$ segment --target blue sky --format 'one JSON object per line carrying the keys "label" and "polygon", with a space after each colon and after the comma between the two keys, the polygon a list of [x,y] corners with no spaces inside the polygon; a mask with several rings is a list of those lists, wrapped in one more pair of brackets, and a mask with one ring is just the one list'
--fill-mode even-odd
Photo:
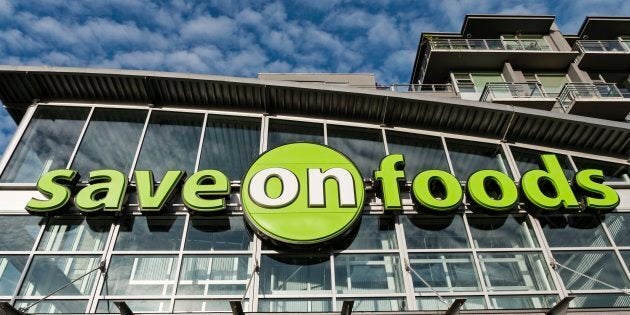
{"label": "blue sky", "polygon": [[[380,83],[408,82],[420,33],[424,31],[459,31],[465,14],[481,13],[508,14],[555,14],[561,31],[566,34],[575,34],[586,15],[630,15],[630,0],[515,1],[511,0],[487,1],[440,0],[436,1],[348,1],[338,0],[272,1],[155,1],[143,0],[73,1],[66,3],[56,0],[0,0],[0,64],[97,67],[175,71],[253,77],[259,72],[374,72]],[[0,108],[0,153],[4,150],[15,128],[15,122]]]}

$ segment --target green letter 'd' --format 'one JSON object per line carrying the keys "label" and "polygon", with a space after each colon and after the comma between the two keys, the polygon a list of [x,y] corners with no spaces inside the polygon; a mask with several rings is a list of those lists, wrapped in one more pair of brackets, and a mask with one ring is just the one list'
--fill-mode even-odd
{"label": "green letter 'd'", "polygon": [[97,170],[89,173],[89,185],[79,191],[75,198],[75,206],[80,210],[86,212],[93,212],[102,209],[106,211],[121,211],[127,186],[127,178],[122,172],[114,170]]}
{"label": "green letter 'd'", "polygon": [[600,211],[608,211],[614,209],[620,203],[620,199],[616,191],[612,188],[603,184],[604,178],[602,170],[589,169],[578,172],[575,176],[574,182],[578,189],[588,195],[600,197],[596,198],[588,196],[585,197],[585,208]]}
{"label": "green letter 'd'", "polygon": [[[458,180],[451,174],[447,172],[439,170],[428,170],[420,173],[414,178],[412,185],[413,194],[415,198],[420,204],[421,206],[434,211],[448,211],[456,209],[461,205],[463,197],[463,192]],[[439,181],[445,190],[445,197],[441,199],[435,198],[431,192],[431,183],[434,181]]]}
{"label": "green letter 'd'", "polygon": [[[547,155],[541,155],[542,167],[546,170],[531,170],[525,173],[521,179],[521,188],[527,200],[535,206],[544,210],[556,210],[562,207],[568,210],[579,210],[579,204],[573,193],[573,192],[555,155],[549,154]],[[544,193],[539,184],[543,181],[548,182],[553,188],[553,192],[550,191],[551,197]]]}
{"label": "green letter 'd'", "polygon": [[[203,170],[194,174],[186,181],[182,190],[182,198],[184,203],[189,209],[202,212],[217,211],[225,209],[225,197],[230,193],[230,187],[228,179],[222,172],[215,170]],[[215,197],[207,199],[203,197]],[[213,183],[203,183],[210,181]]]}
{"label": "green letter 'd'", "polygon": [[[481,170],[472,174],[467,181],[467,191],[472,200],[476,205],[489,210],[496,211],[502,211],[512,209],[518,201],[518,191],[516,186],[511,178],[502,172],[494,170]],[[489,195],[486,189],[486,183],[489,181],[493,181],[499,188],[499,197],[496,199]]]}
{"label": "green letter 'd'", "polygon": [[135,171],[134,175],[136,182],[139,204],[141,211],[157,211],[161,210],[165,203],[173,196],[178,184],[186,172],[179,170],[175,170],[167,171],[160,184],[154,192],[155,185],[152,171],[148,170],[142,170],[140,171]]}
{"label": "green letter 'd'", "polygon": [[49,198],[48,200],[43,200],[32,198],[25,207],[27,211],[39,213],[40,212],[48,212],[58,210],[66,206],[71,197],[70,189],[63,184],[67,184],[73,186],[77,183],[79,177],[77,172],[73,170],[61,169],[48,172],[42,176],[40,178],[37,183],[37,187],[40,193]]}
{"label": "green letter 'd'", "polygon": [[403,155],[399,154],[385,156],[381,161],[379,170],[374,172],[374,178],[379,181],[380,181],[382,194],[384,201],[384,206],[385,210],[398,210],[402,209],[402,204],[400,199],[399,182],[405,182],[405,174],[403,169],[405,164]]}

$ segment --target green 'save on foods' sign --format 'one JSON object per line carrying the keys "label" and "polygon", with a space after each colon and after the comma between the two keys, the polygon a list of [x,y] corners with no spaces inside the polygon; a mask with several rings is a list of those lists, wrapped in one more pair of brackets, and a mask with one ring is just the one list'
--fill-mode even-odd
{"label": "green 'save on foods' sign", "polygon": [[[348,231],[359,218],[363,207],[366,189],[360,172],[351,160],[342,153],[327,146],[309,143],[292,143],[270,150],[258,157],[246,173],[240,188],[242,205],[246,220],[261,236],[286,243],[299,244],[312,244],[330,240]],[[405,156],[398,154],[385,156],[373,174],[373,184],[368,186],[382,199],[384,211],[399,210],[403,208],[401,189],[407,181],[411,181],[410,193],[416,208],[427,211],[445,213],[460,208],[465,194],[474,211],[480,210],[493,213],[501,213],[512,210],[521,201],[537,212],[550,213],[558,210],[573,211],[610,211],[619,204],[620,198],[615,190],[605,184],[602,170],[588,169],[579,171],[569,183],[555,155],[540,155],[541,169],[526,172],[517,185],[507,174],[494,170],[479,170],[468,177],[465,188],[453,174],[439,170],[424,170],[412,177],[405,172]],[[75,170],[59,169],[43,174],[36,185],[45,198],[32,198],[25,207],[31,213],[48,213],[72,206],[82,212],[121,212],[128,192],[127,176],[118,170],[98,170],[90,172],[85,186],[77,186],[80,176]],[[159,183],[155,182],[152,171],[134,171],[135,189],[140,210],[145,213],[160,212],[178,191],[186,208],[196,212],[215,213],[226,209],[226,200],[231,193],[230,180],[219,170],[199,170],[187,178],[182,170],[169,170]]]}

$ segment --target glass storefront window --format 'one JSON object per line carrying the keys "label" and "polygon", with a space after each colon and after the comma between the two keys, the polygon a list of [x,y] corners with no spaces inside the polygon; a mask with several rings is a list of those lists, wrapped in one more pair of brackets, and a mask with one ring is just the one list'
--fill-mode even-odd
{"label": "glass storefront window", "polygon": [[385,150],[381,130],[377,129],[371,129],[342,126],[328,124],[327,129],[328,145],[342,152],[352,160],[358,168],[364,178],[372,177],[372,172],[378,168],[381,160],[385,155]]}
{"label": "glass storefront window", "polygon": [[204,251],[241,250],[248,250],[251,245],[251,241],[252,237],[246,228],[244,220],[242,216],[212,218],[191,216],[189,223],[185,244],[185,250]]}
{"label": "glass storefront window", "polygon": [[389,131],[386,131],[387,145],[389,150],[389,154],[403,154],[405,158],[405,165],[404,169],[407,176],[407,180],[411,181],[415,175],[424,170],[438,169],[443,171],[450,172],[445,151],[442,142],[440,138],[407,133]]}
{"label": "glass storefront window", "polygon": [[[100,262],[100,256],[56,256],[43,255],[34,257],[21,288],[19,294],[23,296],[44,296],[53,292],[62,286],[84,275],[98,267]],[[80,280],[61,290],[55,295],[78,296],[85,296],[90,294],[98,272],[94,271]]]}
{"label": "glass storefront window", "polygon": [[168,170],[184,170],[188,174],[193,174],[195,169],[195,165],[202,128],[203,120],[203,115],[199,114],[159,111],[153,111],[150,118],[139,155],[135,170],[153,170],[154,180],[160,181]]}
{"label": "glass storefront window", "polygon": [[227,176],[229,180],[242,180],[246,171],[259,154],[260,146],[261,125],[260,118],[233,117],[223,116],[215,116],[209,115],[206,125],[202,147],[202,151],[199,164],[199,169],[217,169],[222,171]]}
{"label": "glass storefront window", "polygon": [[505,216],[476,215],[467,217],[469,224],[475,247],[480,248],[529,248],[538,247],[538,243],[531,226],[526,216],[519,216],[515,215]]}
{"label": "glass storefront window", "polygon": [[8,256],[2,255],[0,258],[0,296],[9,296],[13,295],[18,282],[26,264],[27,256],[23,255],[17,256]]}
{"label": "glass storefront window", "polygon": [[586,294],[584,295],[573,295],[576,297],[570,303],[570,308],[612,308],[610,307],[619,308],[630,308],[630,296],[625,294]]}
{"label": "glass storefront window", "polygon": [[479,170],[496,170],[504,173],[511,177],[512,176],[505,156],[499,144],[477,143],[466,141],[447,139],[447,146],[451,159],[456,177],[461,181],[466,181],[470,175]]}
{"label": "glass storefront window", "polygon": [[[448,310],[456,298],[461,298],[459,297],[443,297],[444,301],[442,301],[436,297],[417,297],[416,299],[417,305],[419,310],[433,311],[437,310],[444,311]],[[460,297],[467,299],[461,309],[464,310],[479,310],[486,309],[485,301],[483,297],[473,296],[466,297]]]}
{"label": "glass storefront window", "polygon": [[605,222],[612,237],[614,241],[617,246],[630,246],[630,213],[612,213],[607,215],[606,213]]}
{"label": "glass storefront window", "polygon": [[451,215],[453,216],[435,217],[429,217],[399,216],[404,230],[406,243],[408,249],[427,249],[450,248],[468,248],[468,243],[465,226],[461,215]]}
{"label": "glass storefront window", "polygon": [[177,290],[177,295],[219,295],[230,294],[243,295],[251,272],[250,256],[218,255],[184,255]]}
{"label": "glass storefront window", "polygon": [[326,291],[330,292],[331,288],[331,281],[329,256],[298,256],[276,255],[263,255],[261,259],[260,282],[260,293],[264,295],[286,292],[308,292],[312,291],[321,292]]}
{"label": "glass storefront window", "polygon": [[[154,312],[163,313],[165,312],[170,313],[170,300],[137,300],[125,299],[124,301],[127,305],[135,314],[142,313],[156,313]],[[121,312],[119,308],[115,305],[113,300],[100,300],[97,306],[96,313],[101,314],[120,314]]]}
{"label": "glass storefront window", "polygon": [[103,286],[102,295],[152,295],[171,296],[175,282],[176,276],[177,255],[172,255],[113,255],[108,267],[108,275]]}
{"label": "glass storefront window", "polygon": [[258,309],[259,312],[332,312],[332,300],[326,299],[260,299]]}
{"label": "glass storefront window", "polygon": [[0,231],[4,232],[0,234],[0,251],[30,251],[33,247],[35,241],[40,231],[40,225],[44,225],[45,219],[35,216],[17,216],[0,216]]}
{"label": "glass storefront window", "polygon": [[284,144],[295,142],[308,142],[324,144],[324,131],[323,124],[316,123],[300,122],[284,120],[270,119],[268,129],[267,150],[269,150]]}
{"label": "glass storefront window", "polygon": [[559,301],[559,297],[555,295],[535,295],[531,296],[490,296],[491,309],[503,309],[507,310],[512,309],[522,309],[526,310],[535,309],[549,309],[555,306],[558,301]]}
{"label": "glass storefront window", "polygon": [[393,217],[386,217],[363,215],[358,225],[358,231],[351,233],[347,236],[335,242],[335,247],[339,247],[339,249],[397,249],[397,244]]}
{"label": "glass storefront window", "polygon": [[630,165],[626,164],[619,164],[608,162],[588,159],[577,157],[572,157],[573,160],[578,170],[589,169],[597,169],[602,170],[606,181],[611,182],[630,182]]}
{"label": "glass storefront window", "polygon": [[49,220],[45,228],[42,238],[38,245],[38,251],[98,251],[103,250],[113,219],[109,218],[79,217],[74,218],[54,217]]}
{"label": "glass storefront window", "polygon": [[545,154],[554,154],[557,158],[563,170],[565,175],[568,180],[572,180],[575,173],[571,164],[569,160],[568,156],[562,154],[552,153],[548,153],[540,151],[520,148],[516,147],[510,147],[510,150],[515,160],[521,176],[527,172],[531,170],[540,169],[540,155]]}
{"label": "glass storefront window", "polygon": [[[447,254],[409,254],[409,261],[414,272],[410,274],[416,291],[426,292],[424,291],[432,292],[433,290],[440,291],[454,292],[461,291],[475,291],[479,290],[478,278],[473,263],[471,254],[461,253],[451,253]],[[418,275],[432,287],[430,289],[418,276]]]}
{"label": "glass storefront window", "polygon": [[[553,256],[558,263],[568,267],[578,272],[618,288],[630,288],[630,284],[620,264],[612,251],[554,251]],[[570,290],[609,289],[609,287],[561,267],[558,270],[566,288]]]}
{"label": "glass storefront window", "polygon": [[19,142],[0,178],[1,183],[35,183],[41,175],[51,170],[66,168],[70,157],[90,111],[88,108],[71,107],[57,107],[39,106],[33,116],[27,128]]}
{"label": "glass storefront window", "polygon": [[521,291],[550,290],[554,289],[547,266],[542,254],[538,253],[480,253],[479,258],[484,279],[488,291]]}
{"label": "glass storefront window", "polygon": [[167,250],[174,251],[180,248],[184,225],[185,217],[183,216],[130,216],[121,217],[120,227],[114,250],[119,251],[148,251]]}
{"label": "glass storefront window", "polygon": [[108,109],[104,108],[96,108],[92,115],[73,162],[71,168],[78,171],[81,176],[81,180],[87,181],[88,177],[90,171],[102,169],[111,169],[118,170],[126,174],[129,173],[147,115],[147,111],[141,110]]}
{"label": "glass storefront window", "polygon": [[335,257],[335,271],[336,289],[338,293],[398,293],[403,291],[402,276],[402,268],[398,255],[380,254],[342,254]]}
{"label": "glass storefront window", "polygon": [[[228,299],[212,299],[194,300],[190,299],[188,300],[175,300],[174,312],[182,312],[186,313],[199,312],[224,312],[231,313],[231,308]],[[249,301],[245,300],[243,303],[243,309],[246,310],[249,308]]]}
{"label": "glass storefront window", "polygon": [[[382,298],[351,298],[350,300],[354,301],[352,310],[355,312],[368,312],[372,311],[387,312],[403,311],[407,310],[406,302],[404,298],[396,298],[392,299]],[[337,299],[337,310],[341,310],[343,302],[343,299]]]}
{"label": "glass storefront window", "polygon": [[550,247],[596,247],[609,246],[610,244],[604,232],[599,219],[596,215],[554,215],[552,216],[542,216],[538,217],[547,241]]}
{"label": "glass storefront window", "polygon": [[[87,300],[60,300],[49,299],[42,301],[28,309],[28,314],[48,314],[52,313],[57,314],[83,314],[85,313],[88,302]],[[27,307],[34,303],[38,300],[17,300],[14,307],[18,309]]]}

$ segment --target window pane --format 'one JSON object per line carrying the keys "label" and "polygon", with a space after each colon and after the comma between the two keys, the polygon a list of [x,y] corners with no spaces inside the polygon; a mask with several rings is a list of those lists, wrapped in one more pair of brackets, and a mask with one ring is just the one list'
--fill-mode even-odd
{"label": "window pane", "polygon": [[479,93],[483,92],[484,89],[487,83],[498,83],[503,82],[502,74],[498,73],[472,73],[471,76],[476,89]]}
{"label": "window pane", "polygon": [[467,218],[468,220],[475,245],[478,248],[527,248],[538,247],[538,243],[535,236],[531,225],[525,216],[502,216],[476,215]]}
{"label": "window pane", "polygon": [[545,91],[550,97],[556,97],[560,92],[564,86],[567,82],[566,76],[563,74],[538,74],[537,76],[540,83],[542,84]]}
{"label": "window pane", "polygon": [[614,241],[617,246],[630,246],[630,214],[612,213],[614,214],[607,214],[605,218],[605,222],[612,237]]}
{"label": "window pane", "polygon": [[629,269],[630,267],[630,251],[620,251],[620,252],[622,256],[623,262]]}
{"label": "window pane", "polygon": [[[175,300],[174,311],[175,312],[191,313],[194,312],[224,312],[231,313],[231,308],[228,299],[208,299],[206,300]],[[243,309],[247,309],[249,304],[249,300],[245,300],[243,304]]]}
{"label": "window pane", "polygon": [[261,299],[259,302],[258,311],[261,312],[332,312],[332,300],[326,299],[312,299],[308,300],[300,299]]}
{"label": "window pane", "polygon": [[[20,290],[19,294],[25,296],[42,296],[50,294],[64,285],[86,274],[99,266],[100,260],[100,256],[35,256],[30,266],[29,270]],[[96,270],[85,277],[56,293],[58,295],[83,296],[90,294],[98,272]]]}
{"label": "window pane", "polygon": [[51,170],[66,168],[68,162],[89,112],[89,108],[79,108],[39,106],[11,157],[1,177],[0,182],[9,183],[35,183],[41,175]]}
{"label": "window pane", "polygon": [[559,297],[554,295],[542,295],[538,296],[490,296],[491,309],[548,309],[553,307],[559,301]]}
{"label": "window pane", "polygon": [[322,256],[318,257],[267,255],[263,255],[261,260],[260,279],[260,293],[265,294],[271,294],[290,291],[304,292],[309,291],[326,291],[331,290],[330,262],[328,256]]}
{"label": "window pane", "polygon": [[225,173],[230,180],[241,180],[244,176],[245,172],[258,155],[260,147],[260,137],[261,131],[260,122],[260,118],[241,118],[222,116],[208,116],[208,119],[205,131],[199,169],[216,169]]}
{"label": "window pane", "polygon": [[[352,310],[355,312],[385,311],[403,311],[407,310],[406,302],[404,298],[389,299],[381,298],[351,298],[350,300],[354,301]],[[341,310],[343,303],[343,299],[337,299],[337,310]]]}
{"label": "window pane", "polygon": [[[134,300],[126,299],[124,301],[132,311],[136,314],[143,313],[166,312],[170,312],[170,300]],[[113,300],[100,300],[98,303],[96,313],[117,314],[121,313],[120,309],[115,305]]]}
{"label": "window pane", "polygon": [[[530,170],[540,169],[540,155],[545,154],[551,154],[545,152],[514,147],[509,147],[515,160],[521,176],[526,172]],[[558,154],[554,153],[563,169],[564,173],[568,180],[572,180],[575,173],[572,167],[568,157],[566,155]]]}
{"label": "window pane", "polygon": [[470,175],[479,170],[497,170],[511,176],[507,162],[499,144],[494,144],[467,142],[452,140],[447,140],[447,145],[448,149],[456,176],[459,180],[463,181],[467,180]]}
{"label": "window pane", "polygon": [[[425,310],[429,311],[438,310],[444,311],[448,310],[456,298],[454,297],[444,297],[444,302],[440,301],[437,297],[417,297],[416,300],[419,310]],[[464,310],[479,310],[486,309],[485,301],[483,297],[470,296],[468,297],[460,297],[467,299],[461,309]]]}
{"label": "window pane", "polygon": [[[454,292],[459,291],[474,291],[479,289],[478,278],[470,254],[410,254],[409,256],[411,267],[415,272],[410,273],[413,279],[413,283],[416,291],[425,291],[432,292],[433,290],[440,291]],[[419,277],[420,277],[432,287],[427,287]]]}
{"label": "window pane", "polygon": [[623,294],[589,294],[587,295],[573,295],[576,297],[570,303],[570,308],[606,308],[611,307],[626,308],[630,308],[630,296]]}
{"label": "window pane", "polygon": [[177,292],[180,295],[209,295],[238,294],[243,295],[250,275],[250,256],[234,256],[220,255],[206,256],[199,255],[193,256],[187,255],[183,258]]}
{"label": "window pane", "polygon": [[38,246],[38,251],[100,251],[104,248],[113,219],[109,218],[101,218],[85,217],[69,218],[53,217],[48,222],[41,240]]}
{"label": "window pane", "polygon": [[324,144],[323,124],[282,120],[270,119],[268,129],[267,150],[269,150],[284,144],[295,142],[310,142]]}
{"label": "window pane", "polygon": [[27,256],[6,256],[2,255],[4,256],[0,256],[0,296],[8,296],[13,295],[18,282],[26,264]]}
{"label": "window pane", "polygon": [[385,254],[343,254],[335,257],[335,270],[336,288],[338,293],[356,293],[360,292],[373,293],[381,292],[386,293],[403,292],[402,275],[402,270],[399,258],[397,256]]}
{"label": "window pane", "polygon": [[597,169],[602,170],[606,181],[611,181],[630,182],[630,166],[626,164],[619,164],[576,157],[571,157],[579,170],[588,169]]}
{"label": "window pane", "polygon": [[440,138],[413,134],[387,131],[386,133],[387,139],[387,143],[389,150],[389,154],[403,154],[405,157],[405,171],[407,176],[407,180],[411,181],[415,175],[424,170],[438,169],[450,172],[447,161],[447,157]]}
{"label": "window pane", "polygon": [[243,217],[234,217],[212,218],[196,217],[192,216],[190,220],[185,245],[185,250],[205,250],[209,251],[224,250],[249,250],[252,237],[246,228]]}
{"label": "window pane", "polygon": [[0,216],[0,230],[4,232],[0,234],[0,251],[31,251],[36,238],[40,230],[40,224],[44,224],[45,219],[37,216],[32,216],[22,215],[20,216]]}
{"label": "window pane", "polygon": [[170,296],[175,282],[176,274],[177,256],[146,256],[114,255],[111,259],[108,269],[108,275],[102,290],[102,295],[153,295]]}
{"label": "window pane", "polygon": [[328,131],[328,145],[338,150],[348,156],[356,165],[364,178],[368,178],[372,176],[373,171],[378,168],[380,161],[385,155],[385,150],[381,130],[375,129],[356,128],[334,125],[327,125]]}
{"label": "window pane", "polygon": [[412,249],[456,248],[468,248],[468,243],[464,223],[461,215],[455,215],[443,217],[423,217],[399,216],[401,220],[404,230],[407,248]]}
{"label": "window pane", "polygon": [[143,142],[135,170],[152,170],[156,181],[160,180],[168,170],[184,170],[188,174],[194,174],[195,163],[202,129],[203,119],[203,115],[197,114],[154,111],[151,116]]}
{"label": "window pane", "polygon": [[397,245],[395,232],[394,221],[393,217],[367,216],[362,216],[359,224],[358,231],[354,232],[335,242],[335,247],[342,249],[396,249]]}
{"label": "window pane", "polygon": [[93,113],[74,160],[71,168],[78,171],[83,180],[87,180],[90,171],[101,169],[111,169],[118,170],[126,174],[130,171],[141,133],[146,119],[147,111],[96,108]]}
{"label": "window pane", "polygon": [[[55,313],[58,314],[83,314],[85,313],[88,301],[86,300],[57,300],[47,299],[35,305],[28,309],[28,313],[31,314]],[[19,300],[14,304],[17,309],[26,307],[38,301],[36,300]]]}
{"label": "window pane", "polygon": [[540,216],[538,219],[544,232],[545,236],[550,247],[598,247],[610,245],[602,228],[601,223],[598,217],[594,215],[556,215],[552,216]]}
{"label": "window pane", "polygon": [[124,216],[121,220],[118,236],[114,250],[140,250],[145,251],[154,250],[179,250],[182,236],[185,218],[184,216]]}
{"label": "window pane", "polygon": [[[557,262],[578,272],[618,288],[630,288],[630,283],[626,277],[619,262],[612,252],[605,251],[597,252],[590,251],[586,252],[576,252],[554,251],[553,255]],[[573,272],[559,266],[558,270],[566,288],[570,290],[605,289],[611,288],[582,276],[579,276]]]}
{"label": "window pane", "polygon": [[489,291],[502,291],[509,290],[513,291],[536,290],[550,290],[554,289],[549,273],[542,255],[538,253],[493,253],[491,254],[479,254],[484,280]]}

